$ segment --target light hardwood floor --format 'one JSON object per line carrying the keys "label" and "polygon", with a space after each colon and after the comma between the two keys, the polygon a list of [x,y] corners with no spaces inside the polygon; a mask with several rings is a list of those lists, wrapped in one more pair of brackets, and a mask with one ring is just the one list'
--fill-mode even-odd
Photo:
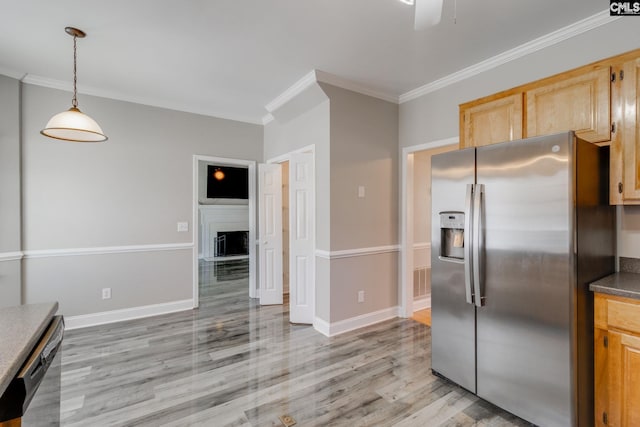
{"label": "light hardwood floor", "polygon": [[328,339],[310,327],[289,324],[287,306],[260,306],[248,298],[247,262],[211,263],[201,264],[201,307],[196,310],[66,332],[63,349],[62,400],[61,417],[63,426],[281,426],[280,415],[291,415],[301,426],[524,426],[528,424],[450,383],[432,375],[430,369],[430,328],[411,319],[395,319]]}
{"label": "light hardwood floor", "polygon": [[428,309],[420,310],[413,313],[412,319],[417,321],[428,326],[431,326],[431,310],[430,308]]}

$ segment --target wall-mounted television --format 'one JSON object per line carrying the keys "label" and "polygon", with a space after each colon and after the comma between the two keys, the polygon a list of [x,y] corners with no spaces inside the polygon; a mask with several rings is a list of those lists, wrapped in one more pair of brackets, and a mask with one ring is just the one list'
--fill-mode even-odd
{"label": "wall-mounted television", "polygon": [[234,199],[248,199],[248,169],[227,166],[207,165],[207,198]]}

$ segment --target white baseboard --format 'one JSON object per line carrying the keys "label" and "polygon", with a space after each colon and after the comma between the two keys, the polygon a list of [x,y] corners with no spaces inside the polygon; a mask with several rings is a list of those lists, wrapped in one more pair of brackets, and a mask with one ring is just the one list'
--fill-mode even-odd
{"label": "white baseboard", "polygon": [[330,324],[324,320],[317,317],[314,320],[313,325],[314,329],[315,329],[322,334],[328,337],[330,337]]}
{"label": "white baseboard", "polygon": [[168,303],[164,303],[123,309],[89,314],[65,317],[65,329],[70,330],[111,323],[142,318],[181,311],[190,310],[194,308],[194,302],[192,298],[187,300],[173,301]]}
{"label": "white baseboard", "polygon": [[429,295],[428,297],[416,300],[413,301],[413,312],[426,309],[431,308],[431,296]]}
{"label": "white baseboard", "polygon": [[391,319],[398,317],[398,307],[394,306],[389,308],[370,313],[365,314],[340,321],[332,323],[327,322],[324,320],[316,317],[313,324],[314,328],[319,332],[328,337],[332,337],[344,333],[358,329]]}

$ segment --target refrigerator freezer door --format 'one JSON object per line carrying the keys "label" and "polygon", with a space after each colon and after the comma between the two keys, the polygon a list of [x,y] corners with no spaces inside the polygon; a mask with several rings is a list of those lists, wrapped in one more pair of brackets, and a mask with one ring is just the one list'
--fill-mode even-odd
{"label": "refrigerator freezer door", "polygon": [[462,260],[454,260],[443,257],[442,236],[450,231],[441,227],[441,212],[457,212],[464,213],[465,223],[470,213],[465,211],[466,207],[465,199],[468,184],[473,184],[475,176],[475,148],[437,155],[432,158],[432,269],[431,273],[432,285],[432,369],[472,392],[476,392],[475,351],[475,306],[467,302],[465,284],[465,263],[469,262],[467,250],[471,236],[465,234],[459,242],[464,245],[464,256]]}
{"label": "refrigerator freezer door", "polygon": [[574,403],[572,397],[572,319],[573,289],[575,265],[572,253],[574,241],[573,166],[573,133],[567,133],[484,147],[477,149],[477,183],[485,185],[482,212],[484,243],[483,289],[484,305],[477,309],[477,395],[529,421],[542,426],[570,426],[573,422]]}

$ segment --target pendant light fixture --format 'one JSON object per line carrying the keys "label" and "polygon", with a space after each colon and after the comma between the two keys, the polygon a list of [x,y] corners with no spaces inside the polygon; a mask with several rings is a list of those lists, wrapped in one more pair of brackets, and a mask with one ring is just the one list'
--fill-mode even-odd
{"label": "pendant light fixture", "polygon": [[83,113],[78,109],[77,94],[77,38],[83,38],[87,35],[83,31],[72,27],[66,27],[65,32],[73,37],[73,90],[72,107],[68,110],[54,115],[48,122],[45,128],[40,133],[48,137],[61,140],[75,142],[100,142],[108,139],[100,127],[95,120]]}

